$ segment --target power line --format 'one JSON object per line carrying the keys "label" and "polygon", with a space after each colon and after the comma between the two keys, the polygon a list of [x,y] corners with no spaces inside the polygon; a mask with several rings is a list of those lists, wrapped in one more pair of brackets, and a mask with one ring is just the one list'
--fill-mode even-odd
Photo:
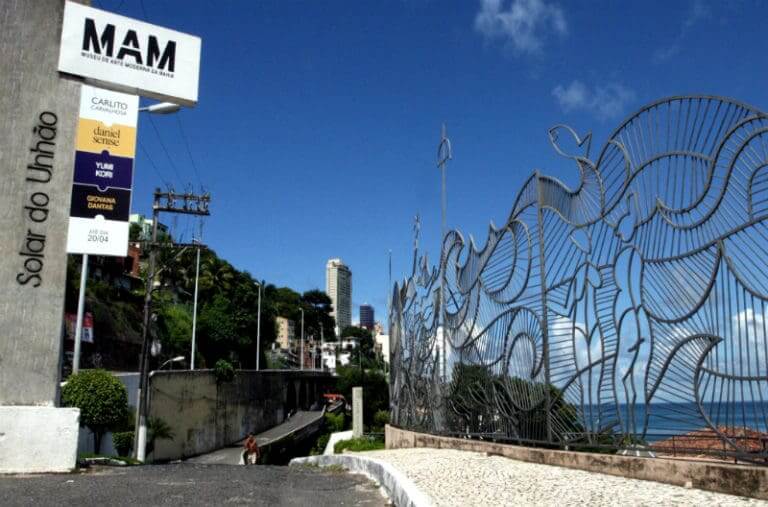
{"label": "power line", "polygon": [[156,174],[165,187],[170,187],[169,183],[162,175],[159,170],[157,166],[142,143],[139,140],[138,144],[143,153],[150,163]]}
{"label": "power line", "polygon": [[169,153],[163,141],[159,131],[151,115],[149,116],[150,122],[157,136],[158,141],[162,148],[171,166],[179,179],[179,183],[183,183],[184,179],[182,178],[180,173]]}
{"label": "power line", "polygon": [[[179,182],[183,183],[184,181],[165,144],[152,116],[150,114],[149,118],[157,137],[159,143],[177,177],[179,178]],[[177,113],[176,118],[178,127],[188,155],[190,159],[198,184],[203,188],[203,184],[193,157],[191,151],[189,143],[184,131],[181,120]],[[139,4],[145,21],[149,22],[149,17],[143,0],[139,0]]]}
{"label": "power line", "polygon": [[189,143],[187,137],[183,128],[181,120],[179,114],[175,115],[181,136],[183,140],[196,177],[201,187],[204,186],[200,177],[196,164],[192,155]]}

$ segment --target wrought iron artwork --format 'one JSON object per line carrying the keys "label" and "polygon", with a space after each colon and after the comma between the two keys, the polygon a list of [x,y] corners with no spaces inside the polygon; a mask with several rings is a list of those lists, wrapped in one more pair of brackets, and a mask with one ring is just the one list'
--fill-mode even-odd
{"label": "wrought iron artwork", "polygon": [[572,162],[581,178],[573,190],[554,178],[534,172],[517,195],[508,219],[500,228],[492,224],[482,248],[453,230],[444,234],[439,265],[433,268],[415,246],[412,275],[393,287],[390,311],[393,422],[400,427],[439,434],[527,444],[643,453],[647,455],[699,454],[764,463],[768,461],[768,117],[759,110],[734,100],[709,95],[667,98],[648,105],[622,123],[609,138],[595,160],[590,158],[591,135],[581,136],[564,124],[550,129],[549,138],[556,153]]}

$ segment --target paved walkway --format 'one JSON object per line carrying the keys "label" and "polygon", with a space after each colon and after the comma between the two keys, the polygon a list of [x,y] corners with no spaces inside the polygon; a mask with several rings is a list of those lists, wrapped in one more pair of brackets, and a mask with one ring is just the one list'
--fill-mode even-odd
{"label": "paved walkway", "polygon": [[456,506],[536,505],[541,506],[630,506],[651,505],[678,506],[699,505],[738,506],[757,505],[768,506],[768,502],[658,483],[545,465],[517,461],[502,457],[455,450],[417,448],[367,452],[358,454],[387,462],[409,478],[425,494],[431,498],[435,505]]}
{"label": "paved walkway", "polygon": [[[273,443],[283,439],[290,434],[302,429],[323,417],[323,412],[319,411],[299,411],[283,423],[255,436],[258,444],[262,448],[266,447]],[[213,464],[238,465],[243,451],[244,440],[232,446],[223,448],[216,451],[191,458],[185,461],[190,463],[205,464]]]}

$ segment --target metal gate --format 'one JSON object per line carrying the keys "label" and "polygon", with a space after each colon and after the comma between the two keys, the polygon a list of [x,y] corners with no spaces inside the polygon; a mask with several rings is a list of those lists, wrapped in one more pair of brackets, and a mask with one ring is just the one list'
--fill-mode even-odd
{"label": "metal gate", "polygon": [[708,96],[672,97],[647,105],[617,128],[594,159],[590,157],[591,135],[581,137],[564,124],[549,130],[553,150],[571,161],[581,178],[573,190],[556,179],[534,172],[517,195],[508,219],[498,228],[492,223],[484,246],[467,243],[457,230],[445,233],[438,267],[434,267],[415,249],[411,276],[393,287],[390,316],[393,422],[400,427],[433,433],[527,444],[645,455],[694,456],[768,462],[768,206],[768,117],[757,109],[730,99]]}

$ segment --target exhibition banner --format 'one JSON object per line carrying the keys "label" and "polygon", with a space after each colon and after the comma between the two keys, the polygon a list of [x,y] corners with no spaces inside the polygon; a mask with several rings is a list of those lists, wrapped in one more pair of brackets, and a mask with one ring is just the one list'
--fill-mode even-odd
{"label": "exhibition banner", "polygon": [[72,193],[67,251],[72,253],[117,256],[126,257],[128,248],[129,220],[135,151],[138,108],[139,97],[84,85],[81,94],[80,116],[76,137],[75,169]]}

